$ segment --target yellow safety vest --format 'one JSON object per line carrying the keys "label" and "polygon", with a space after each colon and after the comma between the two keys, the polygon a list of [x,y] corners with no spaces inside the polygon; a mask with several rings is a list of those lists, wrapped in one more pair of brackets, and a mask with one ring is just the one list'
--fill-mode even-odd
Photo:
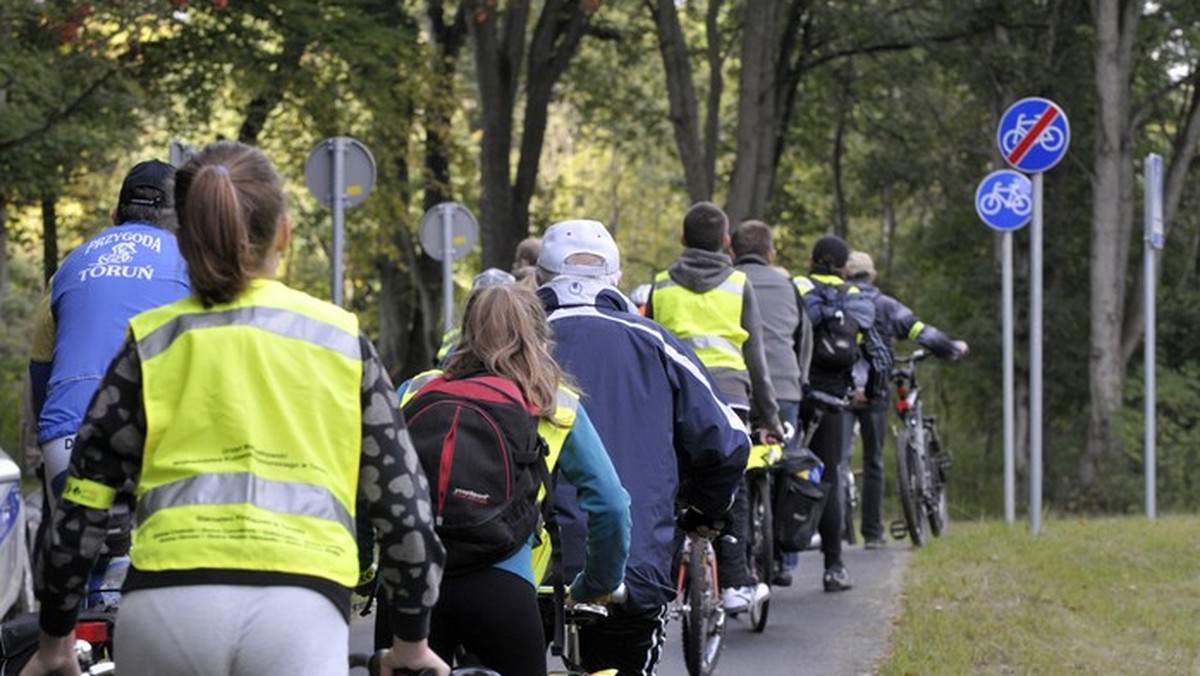
{"label": "yellow safety vest", "polygon": [[[547,443],[548,451],[546,462],[548,472],[553,472],[567,437],[574,425],[579,405],[579,394],[568,388],[560,385],[556,394],[556,408],[553,421],[546,418],[540,418],[538,424],[538,432]],[[533,568],[535,581],[543,579],[549,566],[552,551],[549,537],[543,526],[533,549]],[[432,380],[443,375],[443,370],[433,369],[414,376],[411,380],[400,402],[401,408],[427,384]],[[544,497],[545,489],[543,486],[538,495],[539,501]]]}
{"label": "yellow safety vest", "polygon": [[141,571],[158,571],[206,568],[283,572],[321,577],[352,588],[359,576],[354,520],[362,437],[361,387],[363,368],[357,319],[352,314],[271,280],[255,280],[237,300],[205,309],[196,296],[136,316],[130,324],[141,362],[147,436],[137,496],[138,526],[133,535],[132,564]]}
{"label": "yellow safety vest", "polygon": [[747,369],[742,348],[749,336],[741,322],[746,274],[735,269],[719,286],[705,293],[697,293],[671,280],[668,270],[656,275],[653,294],[653,318],[693,348],[701,362],[710,370],[723,369],[743,372]]}

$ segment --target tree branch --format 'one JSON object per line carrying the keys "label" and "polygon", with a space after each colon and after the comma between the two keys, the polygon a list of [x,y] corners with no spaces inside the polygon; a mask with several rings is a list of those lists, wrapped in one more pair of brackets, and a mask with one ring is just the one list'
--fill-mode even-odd
{"label": "tree branch", "polygon": [[41,125],[17,137],[0,141],[0,152],[9,150],[44,135],[76,114],[101,87],[113,76],[117,74],[118,70],[110,69],[103,74],[100,78],[92,83],[73,101],[62,110],[49,114]]}

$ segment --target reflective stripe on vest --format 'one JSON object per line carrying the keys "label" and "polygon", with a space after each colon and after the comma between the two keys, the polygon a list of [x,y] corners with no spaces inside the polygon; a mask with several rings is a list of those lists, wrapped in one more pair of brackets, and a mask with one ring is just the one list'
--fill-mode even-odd
{"label": "reflective stripe on vest", "polygon": [[747,371],[742,349],[749,335],[741,323],[746,275],[735,269],[720,285],[704,293],[697,293],[675,282],[665,270],[656,276],[653,294],[654,319],[692,347],[703,364],[710,369],[726,369],[743,372]]}
{"label": "reflective stripe on vest", "polygon": [[147,437],[138,489],[138,522],[131,551],[133,566],[146,571],[205,569],[274,571],[321,577],[349,587],[359,578],[354,518],[362,439],[361,390],[364,370],[355,316],[271,280],[256,280],[233,302],[205,309],[194,296],[137,316],[130,323],[141,361]]}

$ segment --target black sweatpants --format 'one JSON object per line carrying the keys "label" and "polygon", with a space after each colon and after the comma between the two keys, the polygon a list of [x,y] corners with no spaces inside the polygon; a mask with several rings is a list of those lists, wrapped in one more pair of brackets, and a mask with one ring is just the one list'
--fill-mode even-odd
{"label": "black sweatpants", "polygon": [[[535,589],[527,580],[507,571],[490,567],[482,570],[443,578],[440,588],[438,601],[432,613],[429,646],[447,663],[453,665],[457,654],[467,654],[470,665],[486,667],[506,676],[546,676],[546,643]],[[387,625],[385,608],[381,608],[376,623],[376,646],[391,646],[390,630]]]}
{"label": "black sweatpants", "polygon": [[619,676],[652,676],[661,657],[665,639],[666,607],[645,611],[629,611],[615,605],[610,610],[609,616],[598,623],[580,628],[581,655],[584,669],[589,672],[616,668]]}
{"label": "black sweatpants", "polygon": [[[841,479],[839,469],[845,446],[845,411],[825,412],[810,443],[810,449],[824,464],[822,480],[828,496],[818,527],[821,538],[825,570],[829,569],[842,563],[841,559],[843,515],[841,495]],[[805,411],[802,406],[801,418],[806,421],[810,419],[811,411]]]}

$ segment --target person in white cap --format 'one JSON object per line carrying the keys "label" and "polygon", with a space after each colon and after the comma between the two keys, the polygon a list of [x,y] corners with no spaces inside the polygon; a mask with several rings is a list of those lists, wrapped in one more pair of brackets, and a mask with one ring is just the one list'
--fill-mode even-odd
{"label": "person in white cap", "polygon": [[[888,407],[888,391],[884,389],[882,397],[868,397],[865,386],[868,368],[866,361],[861,359],[854,365],[855,396],[848,422],[856,418],[860,424],[863,452],[863,481],[861,531],[866,549],[877,549],[887,545],[882,520],[882,504],[884,488],[884,473],[883,453]],[[875,328],[891,351],[893,340],[914,340],[940,358],[956,361],[967,354],[969,347],[965,341],[954,339],[933,326],[922,322],[911,309],[895,298],[881,292],[875,285],[878,276],[870,255],[860,250],[849,253],[845,269],[847,280],[873,301],[875,308]],[[853,437],[847,434],[846,441],[852,445]],[[844,456],[850,456],[848,447]]]}
{"label": "person in white cap", "polygon": [[[610,234],[598,220],[572,220],[554,224],[544,234],[538,265],[541,297],[555,335],[555,358],[578,382],[592,420],[631,499],[632,537],[625,577],[629,595],[601,622],[581,628],[582,666],[586,671],[616,668],[621,675],[653,675],[662,650],[668,604],[675,594],[671,575],[677,497],[689,506],[679,523],[686,530],[720,529],[749,454],[749,436],[736,414],[723,401],[694,353],[662,326],[639,315],[632,302],[614,287],[620,278],[620,253]],[[560,516],[566,573],[572,575],[582,562],[586,523],[576,508],[570,487],[560,483],[556,500],[562,511]],[[687,494],[676,496],[685,481]]]}

